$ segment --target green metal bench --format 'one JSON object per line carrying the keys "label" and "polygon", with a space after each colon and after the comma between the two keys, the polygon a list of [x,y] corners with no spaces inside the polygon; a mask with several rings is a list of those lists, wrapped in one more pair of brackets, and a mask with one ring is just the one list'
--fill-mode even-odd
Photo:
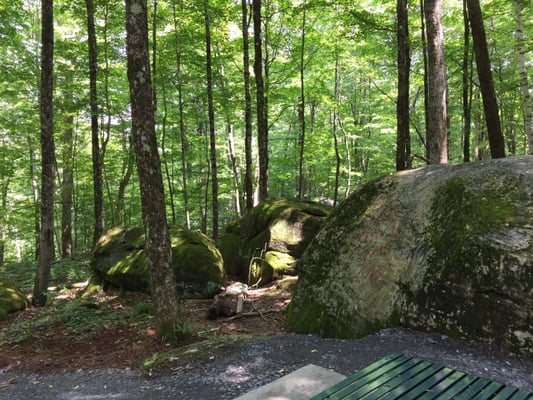
{"label": "green metal bench", "polygon": [[533,400],[533,393],[510,386],[497,383],[485,378],[478,377],[399,353],[394,353],[379,360],[335,385],[314,396],[309,400],[353,400],[357,399],[372,400],[414,399],[421,400],[449,400],[453,399],[462,400],[472,399],[481,400]]}

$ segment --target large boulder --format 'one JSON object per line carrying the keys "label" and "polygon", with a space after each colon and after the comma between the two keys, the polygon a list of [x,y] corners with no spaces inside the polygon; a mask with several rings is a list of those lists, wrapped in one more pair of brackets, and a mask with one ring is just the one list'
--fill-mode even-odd
{"label": "large boulder", "polygon": [[296,262],[303,253],[305,249],[321,228],[323,222],[333,208],[321,203],[278,198],[264,201],[252,209],[241,219],[227,226],[225,232],[219,240],[219,247],[224,259],[226,271],[230,276],[245,280],[250,279],[253,284],[260,279],[261,283],[266,283],[273,279],[273,275],[296,274]]}
{"label": "large boulder", "polygon": [[16,287],[10,283],[6,281],[0,279],[0,321],[6,319],[9,313],[21,310],[28,306],[28,301],[25,295]]}
{"label": "large boulder", "polygon": [[[149,276],[146,266],[145,236],[143,227],[116,227],[109,230],[100,238],[91,261],[91,267],[95,274],[98,281],[128,290],[137,291],[149,291]],[[211,297],[219,290],[225,279],[222,257],[214,242],[206,236],[199,232],[171,226],[170,230],[174,271],[176,275],[177,286],[180,294],[185,297]]]}
{"label": "large boulder", "polygon": [[533,354],[533,157],[519,157],[449,166],[432,166],[394,174],[368,183],[337,208],[300,260],[300,274],[288,315],[288,325],[297,332],[313,332],[335,337],[361,337],[383,328],[403,324],[411,327],[438,331],[453,336],[486,341]]}

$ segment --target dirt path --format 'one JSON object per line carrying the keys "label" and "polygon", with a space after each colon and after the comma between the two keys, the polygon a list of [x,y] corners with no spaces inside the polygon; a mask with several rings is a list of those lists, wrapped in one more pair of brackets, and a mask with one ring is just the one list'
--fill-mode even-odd
{"label": "dirt path", "polygon": [[377,334],[358,340],[344,340],[324,339],[311,335],[289,335],[273,336],[244,343],[229,352],[211,355],[207,361],[185,362],[178,360],[161,376],[150,379],[143,378],[138,369],[109,369],[103,368],[39,374],[9,370],[0,372],[0,397],[13,400],[33,398],[43,400],[148,399],[184,399],[191,400],[232,399],[256,387],[267,383],[310,363],[332,369],[347,375],[392,352],[400,351],[470,373],[533,391],[533,361],[519,358],[492,347],[453,340],[441,335],[423,333],[400,328],[381,331]]}

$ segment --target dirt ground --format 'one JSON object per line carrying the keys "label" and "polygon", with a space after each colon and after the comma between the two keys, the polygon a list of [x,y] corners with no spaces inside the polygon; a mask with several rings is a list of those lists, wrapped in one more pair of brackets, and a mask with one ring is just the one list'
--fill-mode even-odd
{"label": "dirt ground", "polygon": [[[155,353],[186,345],[214,335],[230,335],[235,333],[280,334],[286,333],[284,328],[285,316],[284,311],[290,301],[290,294],[284,290],[279,290],[274,286],[266,288],[248,291],[243,313],[230,317],[220,317],[214,320],[207,318],[208,311],[212,304],[213,300],[186,300],[181,304],[186,316],[186,321],[200,334],[181,341],[165,343],[155,337],[153,329],[149,321],[143,326],[126,324],[114,329],[104,327],[90,336],[81,340],[76,337],[61,333],[65,331],[59,322],[51,331],[55,334],[43,332],[35,338],[28,339],[14,346],[0,343],[0,370],[18,370],[39,373],[52,373],[62,371],[75,371],[79,369],[118,368],[126,368],[137,369],[141,367],[143,360]],[[0,322],[0,330],[16,321],[29,320],[45,310],[30,307],[26,310],[11,315],[7,321]],[[131,294],[125,293],[117,303],[119,307],[129,306],[134,302],[146,300],[147,295]]]}

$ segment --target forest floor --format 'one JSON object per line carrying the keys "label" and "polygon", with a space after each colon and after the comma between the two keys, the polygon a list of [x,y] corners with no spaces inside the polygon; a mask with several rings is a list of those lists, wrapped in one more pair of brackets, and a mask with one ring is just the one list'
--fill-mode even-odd
{"label": "forest floor", "polygon": [[[58,295],[51,307],[40,308],[30,307],[23,311],[10,315],[8,320],[0,322],[0,367],[0,371],[13,369],[38,373],[52,373],[62,371],[74,371],[79,369],[120,368],[139,369],[151,355],[221,335],[244,334],[271,335],[284,334],[285,310],[290,300],[290,292],[272,286],[248,292],[245,302],[245,312],[231,317],[220,317],[215,320],[207,319],[207,313],[214,300],[185,300],[181,303],[184,314],[184,329],[190,334],[185,340],[164,343],[154,335],[153,318],[149,315],[142,317],[142,305],[149,305],[149,295],[129,292],[101,294],[96,302],[73,303],[74,293]],[[62,318],[50,317],[57,308]],[[77,306],[68,305],[69,301]]]}
{"label": "forest floor", "polygon": [[[95,400],[105,398],[121,400],[138,400],[145,399],[230,400],[309,364],[317,365],[348,375],[384,356],[399,351],[469,373],[533,391],[533,359],[512,354],[493,346],[452,339],[440,334],[421,332],[399,327],[384,330],[357,340],[328,339],[313,335],[295,335],[285,330],[285,310],[290,301],[290,291],[273,286],[249,292],[244,313],[209,321],[207,316],[212,300],[187,300],[182,303],[186,323],[180,328],[190,334],[187,340],[164,343],[155,337],[149,295],[126,292],[108,292],[88,301],[81,299],[73,289],[57,291],[46,308],[31,308],[10,315],[8,320],[0,322],[0,397],[14,400],[36,398],[43,400],[74,399]],[[220,342],[227,342],[229,346],[216,346]]]}

